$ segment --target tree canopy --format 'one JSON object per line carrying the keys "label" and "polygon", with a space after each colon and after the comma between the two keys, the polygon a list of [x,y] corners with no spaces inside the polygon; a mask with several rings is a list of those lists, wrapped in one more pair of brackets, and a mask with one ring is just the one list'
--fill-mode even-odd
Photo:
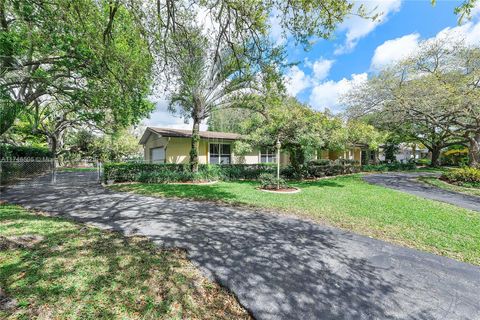
{"label": "tree canopy", "polygon": [[429,149],[432,154],[432,165],[438,165],[441,150],[446,147],[470,141],[471,159],[475,166],[478,161],[478,143],[480,136],[479,101],[479,48],[466,46],[462,41],[446,38],[424,41],[420,46],[418,52],[403,61],[388,67],[372,77],[365,83],[357,86],[346,95],[344,100],[349,107],[349,115],[355,118],[370,114],[369,120],[379,127],[394,131],[410,140],[419,141]]}

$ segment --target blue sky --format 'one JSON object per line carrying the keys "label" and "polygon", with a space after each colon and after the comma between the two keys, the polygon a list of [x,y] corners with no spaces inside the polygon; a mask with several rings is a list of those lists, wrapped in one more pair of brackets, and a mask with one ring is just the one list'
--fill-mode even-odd
{"label": "blue sky", "polygon": [[[480,41],[480,4],[473,11],[473,17],[459,25],[453,10],[462,1],[456,0],[439,0],[433,8],[429,0],[370,0],[361,2],[368,8],[376,8],[382,15],[380,19],[374,22],[356,17],[347,18],[338,28],[333,39],[317,41],[308,52],[282,37],[275,19],[271,18],[271,38],[278,43],[290,43],[287,47],[288,62],[300,62],[285,72],[288,92],[303,102],[310,104],[316,110],[330,109],[334,112],[341,112],[343,108],[338,99],[353,83],[365,81],[369,74],[375,73],[381,67],[397,61],[414,52],[420,41],[445,35],[465,38],[468,43],[476,43]],[[145,121],[145,125],[179,128],[191,128],[183,120],[168,113],[165,99],[157,103],[157,110]]]}

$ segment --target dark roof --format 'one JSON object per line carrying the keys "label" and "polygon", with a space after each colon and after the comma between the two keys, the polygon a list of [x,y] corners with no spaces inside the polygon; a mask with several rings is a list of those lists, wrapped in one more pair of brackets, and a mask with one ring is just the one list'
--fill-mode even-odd
{"label": "dark roof", "polygon": [[[177,129],[165,128],[151,127],[147,127],[145,132],[140,141],[140,144],[144,144],[149,135],[149,133],[153,132],[165,137],[174,137],[191,138],[192,134],[192,130]],[[199,133],[201,138],[208,139],[217,139],[234,140],[238,140],[242,138],[242,134],[222,132],[208,131],[200,131]]]}

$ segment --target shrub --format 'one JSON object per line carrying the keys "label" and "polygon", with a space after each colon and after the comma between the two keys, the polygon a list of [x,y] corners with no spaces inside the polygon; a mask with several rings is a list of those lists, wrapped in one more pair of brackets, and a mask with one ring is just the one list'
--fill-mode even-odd
{"label": "shrub", "polygon": [[16,146],[8,144],[0,144],[0,158],[51,158],[52,154],[47,147],[22,146]]}
{"label": "shrub", "polygon": [[461,167],[463,168],[458,168],[450,170],[442,174],[441,178],[448,181],[448,182],[464,186],[471,187],[480,187],[480,169],[471,167]]}
{"label": "shrub", "polygon": [[260,175],[264,173],[269,173],[274,174],[277,169],[277,164],[231,164],[225,165],[217,166],[221,176],[223,180],[254,180],[259,179]]}
{"label": "shrub", "polygon": [[415,162],[416,164],[421,165],[429,165],[431,164],[431,160],[427,158],[423,158],[425,159],[416,159]]}
{"label": "shrub", "polygon": [[284,179],[280,178],[277,178],[274,174],[268,173],[263,173],[259,176],[260,184],[262,189],[269,189],[286,188],[288,187]]}
{"label": "shrub", "polygon": [[415,170],[416,168],[416,164],[412,162],[405,163],[395,162],[393,163],[373,165],[366,165],[362,166],[362,171],[368,172],[377,171],[392,171],[411,170]]}
{"label": "shrub", "polygon": [[332,160],[328,159],[318,159],[316,160],[310,160],[308,163],[308,165],[317,166],[331,165],[332,164]]}

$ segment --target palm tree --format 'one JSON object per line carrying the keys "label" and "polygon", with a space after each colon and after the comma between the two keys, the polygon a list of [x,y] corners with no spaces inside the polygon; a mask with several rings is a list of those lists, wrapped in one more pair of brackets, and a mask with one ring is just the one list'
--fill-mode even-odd
{"label": "palm tree", "polygon": [[174,59],[174,68],[177,76],[175,89],[171,95],[169,109],[174,112],[179,111],[185,119],[193,119],[190,159],[191,171],[198,172],[198,152],[200,136],[199,131],[201,122],[208,118],[214,110],[241,107],[248,95],[253,78],[248,70],[248,65],[242,61],[238,54],[229,49],[220,50],[220,54],[214,54],[209,49],[208,40],[198,31],[185,36],[175,43],[177,49]]}

